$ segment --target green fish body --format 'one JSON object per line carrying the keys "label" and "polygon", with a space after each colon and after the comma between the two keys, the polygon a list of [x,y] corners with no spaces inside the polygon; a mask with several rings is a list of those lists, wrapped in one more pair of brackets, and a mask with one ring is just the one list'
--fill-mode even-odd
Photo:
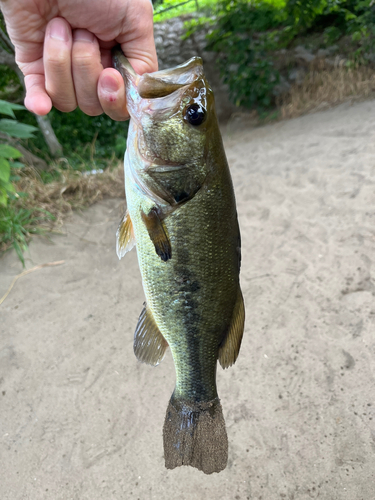
{"label": "green fish body", "polygon": [[146,302],[136,328],[134,343],[135,355],[142,361],[155,365],[161,361],[169,345],[176,369],[176,385],[168,407],[163,431],[166,468],[183,465],[190,465],[207,473],[218,472],[226,467],[228,442],[216,384],[217,359],[225,369],[235,362],[240,347],[244,325],[244,307],[239,282],[240,258],[240,237],[233,188],[215,112],[212,92],[204,76],[201,60],[197,57],[174,69],[139,76],[134,73],[124,57],[118,52],[114,64],[121,72],[126,83],[127,105],[131,116],[125,160],[125,180],[127,211],[117,233],[117,251],[120,258],[136,243]]}

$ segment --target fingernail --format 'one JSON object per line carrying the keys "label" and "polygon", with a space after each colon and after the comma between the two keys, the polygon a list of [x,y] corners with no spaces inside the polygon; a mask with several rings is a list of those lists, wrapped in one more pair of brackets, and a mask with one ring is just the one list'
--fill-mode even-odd
{"label": "fingernail", "polygon": [[119,86],[115,78],[112,78],[108,76],[104,76],[101,80],[100,84],[103,91],[110,93],[115,93],[119,90]]}
{"label": "fingernail", "polygon": [[49,36],[53,39],[61,41],[68,42],[70,34],[64,21],[63,21],[59,19],[54,19],[51,23],[49,27]]}
{"label": "fingernail", "polygon": [[80,29],[76,29],[73,33],[73,40],[75,41],[79,41],[90,42],[90,43],[94,42],[95,36],[90,32],[86,30]]}

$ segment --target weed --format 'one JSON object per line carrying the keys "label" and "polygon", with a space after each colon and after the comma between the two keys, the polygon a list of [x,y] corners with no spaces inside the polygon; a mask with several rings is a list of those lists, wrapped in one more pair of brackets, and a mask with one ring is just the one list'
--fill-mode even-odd
{"label": "weed", "polygon": [[23,267],[25,264],[23,254],[28,246],[27,244],[31,234],[41,234],[46,231],[40,224],[53,220],[52,214],[45,210],[36,208],[31,210],[20,208],[12,202],[8,206],[0,208],[0,251],[4,251],[10,247],[13,247],[22,263]]}

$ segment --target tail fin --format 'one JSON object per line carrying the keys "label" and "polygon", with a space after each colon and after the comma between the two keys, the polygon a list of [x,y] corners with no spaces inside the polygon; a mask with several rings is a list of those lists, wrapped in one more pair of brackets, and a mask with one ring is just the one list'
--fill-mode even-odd
{"label": "tail fin", "polygon": [[209,474],[223,470],[227,466],[228,450],[228,442],[222,408],[219,399],[217,398],[208,402],[183,402],[175,399],[170,401],[167,410],[163,432],[165,463],[166,468],[171,469],[184,465],[189,465]]}

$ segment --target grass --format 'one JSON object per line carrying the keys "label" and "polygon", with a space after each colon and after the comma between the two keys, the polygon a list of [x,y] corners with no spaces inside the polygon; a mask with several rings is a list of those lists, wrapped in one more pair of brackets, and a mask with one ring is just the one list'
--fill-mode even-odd
{"label": "grass", "polygon": [[283,119],[296,117],[306,113],[320,110],[332,106],[337,105],[350,99],[361,99],[368,98],[375,95],[375,74],[372,68],[365,66],[352,67],[354,68],[339,67],[330,69],[312,70],[307,74],[302,84],[292,86],[291,91],[278,102],[280,111],[279,118]]}
{"label": "grass", "polygon": [[[183,15],[190,14],[197,11],[197,5],[195,0],[164,0],[163,4],[154,11],[154,22],[162,22],[175,17]],[[213,10],[217,2],[214,0],[197,0],[198,4],[198,12],[201,10]],[[157,14],[159,10],[161,13]]]}
{"label": "grass", "polygon": [[40,225],[53,220],[53,215],[44,210],[36,208],[30,209],[18,207],[11,203],[6,207],[0,207],[0,251],[4,252],[7,248],[13,247],[17,254],[23,265],[25,265],[23,256],[23,252],[27,249],[27,244],[31,234],[42,234],[47,230]]}
{"label": "grass", "polygon": [[[162,4],[154,10],[154,22],[162,22],[175,17],[201,11],[213,11],[217,4],[217,0],[164,0]],[[280,8],[285,6],[286,0],[263,0],[264,3],[270,4]],[[250,3],[253,0],[249,0]]]}
{"label": "grass", "polygon": [[15,184],[16,191],[23,194],[19,198],[9,203],[7,207],[0,209],[0,254],[11,248],[14,248],[23,265],[24,261],[23,255],[32,234],[44,234],[57,225],[61,225],[64,219],[75,209],[83,209],[106,197],[124,197],[124,179],[122,163],[118,162],[116,166],[94,175],[81,172],[68,168],[60,171],[59,179],[45,184],[37,170],[31,167],[26,167],[17,172],[19,179]]}
{"label": "grass", "polygon": [[72,212],[73,209],[83,209],[106,197],[124,197],[124,182],[123,167],[120,162],[113,168],[108,168],[101,173],[93,174],[78,171],[68,168],[60,171],[60,179],[52,182],[45,184],[36,170],[32,168],[23,169],[20,179],[16,185],[17,189],[27,194],[27,197],[23,201],[29,209],[40,208],[51,213],[54,218],[54,224],[60,224],[66,215]]}

